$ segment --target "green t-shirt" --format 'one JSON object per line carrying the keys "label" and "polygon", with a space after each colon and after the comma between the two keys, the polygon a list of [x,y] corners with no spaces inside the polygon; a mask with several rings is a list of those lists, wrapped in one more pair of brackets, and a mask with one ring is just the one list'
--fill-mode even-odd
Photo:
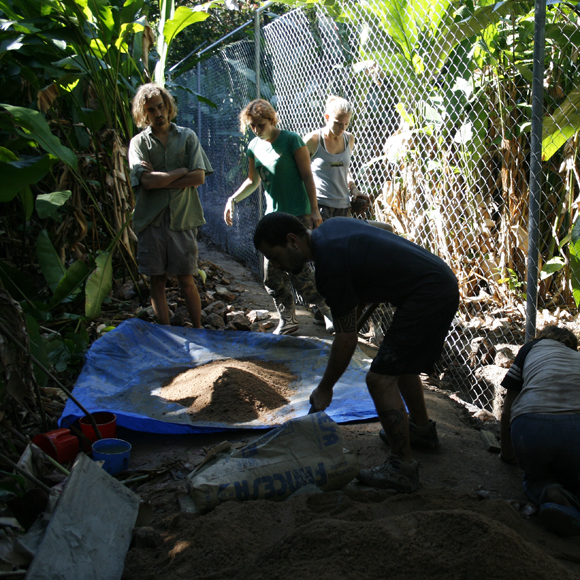
{"label": "green t-shirt", "polygon": [[306,144],[297,133],[281,130],[276,140],[270,143],[257,137],[251,141],[248,147],[248,155],[254,158],[256,168],[264,186],[267,196],[267,203],[266,214],[274,212],[284,212],[296,216],[308,215],[312,212],[306,189],[299,172],[294,156],[295,151]]}
{"label": "green t-shirt", "polygon": [[130,142],[128,154],[129,166],[131,171],[130,180],[136,194],[136,203],[133,221],[136,232],[140,232],[150,225],[159,226],[166,210],[170,210],[170,230],[181,231],[201,226],[205,223],[204,215],[196,187],[178,188],[163,188],[147,190],[140,186],[140,178],[145,170],[141,164],[141,160],[150,161],[155,171],[169,171],[186,166],[190,170],[203,169],[207,175],[213,172],[211,165],[200,144],[198,137],[191,129],[177,126],[172,123],[166,147],[154,135],[150,126],[135,136]]}

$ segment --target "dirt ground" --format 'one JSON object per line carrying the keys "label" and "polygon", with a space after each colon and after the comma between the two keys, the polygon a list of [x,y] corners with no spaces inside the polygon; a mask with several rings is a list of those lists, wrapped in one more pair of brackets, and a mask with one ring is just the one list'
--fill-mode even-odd
{"label": "dirt ground", "polygon": [[[151,475],[149,480],[132,488],[151,505],[151,519],[136,529],[132,546],[127,555],[123,580],[288,579],[292,578],[317,579],[465,580],[523,578],[527,580],[580,578],[580,537],[564,539],[544,530],[522,490],[520,469],[500,462],[498,455],[489,451],[479,431],[484,428],[497,434],[497,424],[474,419],[462,405],[426,385],[426,399],[430,415],[437,423],[441,446],[437,451],[414,451],[420,463],[421,490],[409,495],[373,489],[352,482],[339,492],[298,494],[282,502],[265,501],[226,502],[204,516],[192,512],[184,480],[211,447],[227,439],[240,448],[264,432],[235,431],[201,435],[177,436],[145,434],[120,430],[119,436],[133,443],[130,468]],[[378,420],[341,425],[346,448],[358,454],[362,468],[378,465],[384,459],[387,449],[378,436]],[[247,288],[243,295],[243,306],[269,310],[275,316],[271,300],[249,271],[225,255],[201,244],[200,255],[225,269]],[[308,312],[299,311],[300,335],[327,337],[323,327],[316,326]],[[370,354],[373,349],[361,341],[361,348]]]}

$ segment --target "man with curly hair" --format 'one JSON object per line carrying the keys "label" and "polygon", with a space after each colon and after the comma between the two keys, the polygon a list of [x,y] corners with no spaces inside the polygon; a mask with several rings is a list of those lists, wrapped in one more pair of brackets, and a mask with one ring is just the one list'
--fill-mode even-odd
{"label": "man with curly hair", "polygon": [[580,356],[577,338],[570,330],[554,326],[546,326],[533,340],[526,343],[520,350],[502,382],[502,386],[507,389],[501,419],[501,459],[509,463],[517,463],[524,472],[523,479],[524,490],[533,502],[540,506],[539,515],[540,521],[559,536],[580,535]]}
{"label": "man with curly hair", "polygon": [[169,325],[169,312],[165,292],[167,275],[176,275],[193,328],[201,328],[201,301],[193,276],[197,271],[198,252],[196,239],[197,228],[205,223],[203,211],[198,194],[197,188],[213,170],[196,134],[190,129],[178,126],[170,121],[178,114],[174,99],[166,89],[154,83],[149,83],[140,87],[132,102],[132,115],[137,126],[144,129],[131,140],[128,153],[131,183],[136,194],[136,203],[133,221],[138,237],[138,253],[137,257],[140,273],[150,276],[151,302],[159,323]]}

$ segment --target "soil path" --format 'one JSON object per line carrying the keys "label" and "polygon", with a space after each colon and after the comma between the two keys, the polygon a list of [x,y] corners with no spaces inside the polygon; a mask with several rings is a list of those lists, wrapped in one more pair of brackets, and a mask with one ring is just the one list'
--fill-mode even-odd
{"label": "soil path", "polygon": [[[127,556],[123,580],[296,579],[352,579],[428,580],[580,579],[580,537],[563,539],[544,530],[531,510],[521,486],[521,470],[501,462],[496,454],[487,451],[479,429],[498,430],[493,423],[482,424],[451,398],[426,386],[426,399],[431,418],[436,421],[442,447],[436,451],[413,451],[419,461],[422,489],[410,495],[374,490],[353,482],[340,492],[301,494],[279,503],[265,501],[227,502],[205,515],[189,513],[184,477],[201,461],[209,448],[227,439],[240,448],[263,432],[237,431],[207,435],[177,436],[142,434],[120,430],[120,436],[132,442],[131,468],[149,471],[154,477],[134,490],[152,505],[152,520],[136,530],[133,545]],[[387,449],[378,436],[378,421],[341,425],[346,448],[357,453],[362,467],[372,467],[383,461]],[[244,307],[269,310],[275,319],[272,301],[261,285],[248,270],[225,255],[201,244],[200,255],[228,271],[248,290],[243,295]],[[300,335],[327,337],[323,327],[315,326],[309,313],[299,308]],[[373,350],[362,342],[360,346],[370,354]]]}

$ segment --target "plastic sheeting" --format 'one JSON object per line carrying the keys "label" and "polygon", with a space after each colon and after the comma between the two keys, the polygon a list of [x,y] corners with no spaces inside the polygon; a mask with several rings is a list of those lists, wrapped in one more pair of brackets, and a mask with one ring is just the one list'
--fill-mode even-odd
{"label": "plastic sheeting", "polygon": [[[126,321],[94,342],[87,355],[85,364],[74,389],[74,395],[89,412],[108,411],[117,414],[117,425],[138,431],[179,434],[209,432],[243,428],[254,429],[270,428],[309,413],[309,395],[322,378],[329,357],[331,340],[283,336],[255,332],[203,330],[155,325],[136,319]],[[223,423],[195,421],[195,415],[187,413],[187,408],[161,397],[158,391],[166,381],[187,370],[210,362],[230,358],[259,360],[284,363],[297,378],[290,386],[296,391],[288,404],[278,409],[265,419],[241,423]],[[325,412],[336,422],[340,423],[376,417],[376,410],[365,384],[365,376],[371,361],[357,348],[349,367],[335,387],[332,404]],[[84,415],[69,398],[60,421],[61,426],[69,425]]]}

